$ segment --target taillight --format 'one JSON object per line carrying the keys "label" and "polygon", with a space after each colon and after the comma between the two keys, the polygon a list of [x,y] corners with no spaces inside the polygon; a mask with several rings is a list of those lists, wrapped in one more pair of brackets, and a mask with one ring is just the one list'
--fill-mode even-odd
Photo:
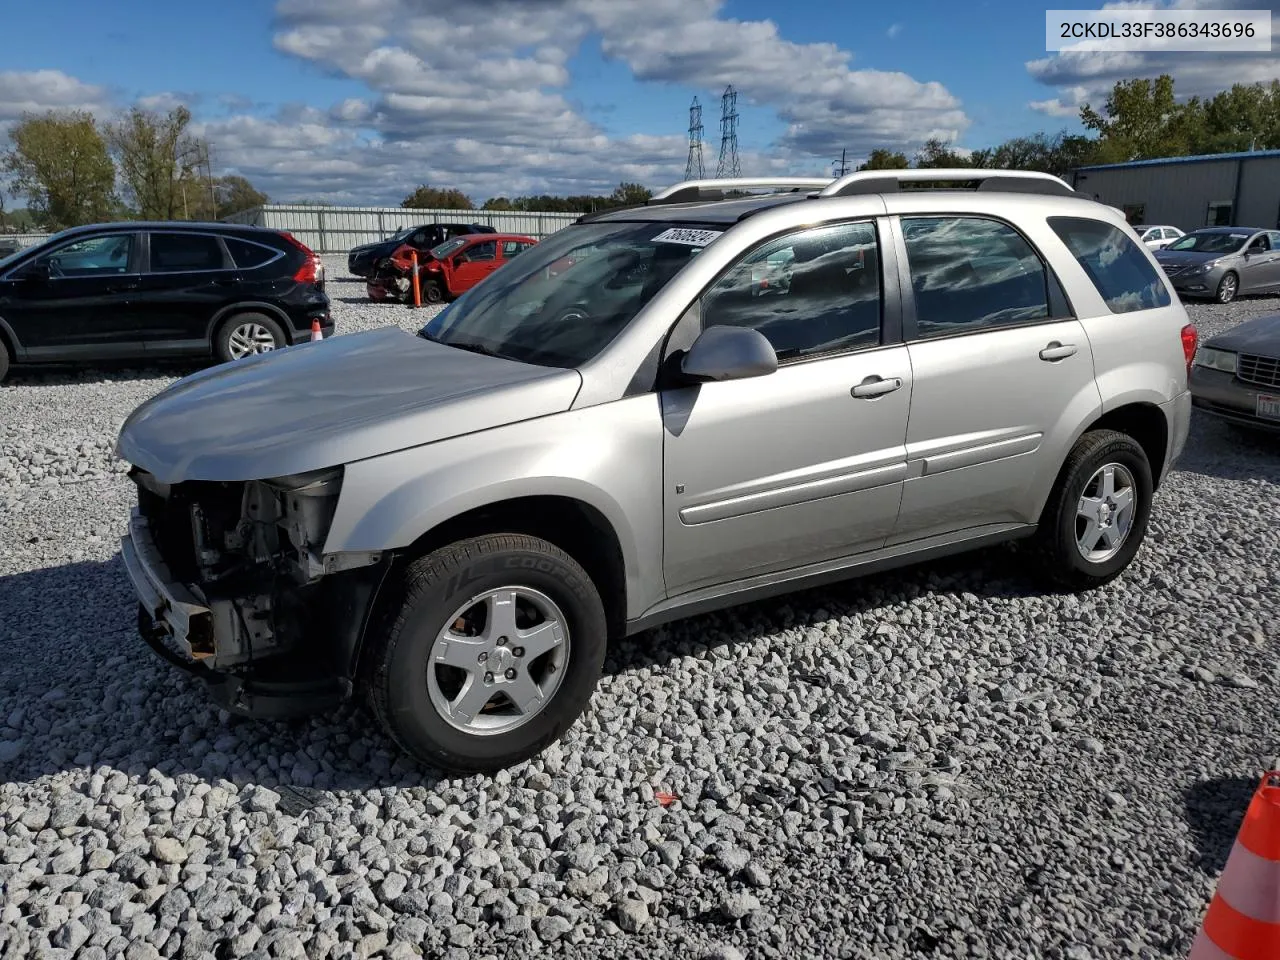
{"label": "taillight", "polygon": [[1198,332],[1194,324],[1189,323],[1181,329],[1181,338],[1188,375],[1189,374],[1198,345]]}
{"label": "taillight", "polygon": [[303,264],[293,276],[294,282],[318,284],[323,283],[324,273],[322,262],[317,254],[291,234],[287,232],[282,232],[283,238],[303,252],[306,258]]}

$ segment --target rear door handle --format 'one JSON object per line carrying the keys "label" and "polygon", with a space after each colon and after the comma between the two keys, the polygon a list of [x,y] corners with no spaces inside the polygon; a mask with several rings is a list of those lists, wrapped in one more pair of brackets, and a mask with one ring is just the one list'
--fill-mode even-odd
{"label": "rear door handle", "polygon": [[895,378],[883,379],[877,376],[871,376],[851,389],[851,394],[854,398],[873,399],[900,389],[903,384],[902,378]]}
{"label": "rear door handle", "polygon": [[133,282],[124,282],[107,287],[107,292],[113,293],[128,292],[139,290],[139,283],[135,281]]}
{"label": "rear door handle", "polygon": [[1057,341],[1053,341],[1039,352],[1040,359],[1050,362],[1061,360],[1076,354],[1078,349],[1075,345],[1071,344],[1064,345]]}

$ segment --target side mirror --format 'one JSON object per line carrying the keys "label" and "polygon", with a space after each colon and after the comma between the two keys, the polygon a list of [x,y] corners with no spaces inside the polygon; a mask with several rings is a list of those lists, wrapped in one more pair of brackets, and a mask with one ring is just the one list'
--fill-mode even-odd
{"label": "side mirror", "polygon": [[701,333],[681,360],[680,371],[686,379],[696,382],[737,380],[768,375],[776,371],[778,362],[775,350],[762,334],[752,328],[725,326],[712,326]]}

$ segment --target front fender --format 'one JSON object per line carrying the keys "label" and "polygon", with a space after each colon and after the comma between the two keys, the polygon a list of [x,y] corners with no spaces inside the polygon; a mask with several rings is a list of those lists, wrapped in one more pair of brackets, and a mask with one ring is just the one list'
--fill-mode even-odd
{"label": "front fender", "polygon": [[557,495],[590,505],[607,519],[617,536],[625,566],[628,617],[635,617],[664,594],[661,566],[662,494],[662,429],[656,395],[650,394],[470,434],[346,465],[340,499],[325,544],[325,553],[386,551],[406,548],[437,526],[470,510],[524,497]]}

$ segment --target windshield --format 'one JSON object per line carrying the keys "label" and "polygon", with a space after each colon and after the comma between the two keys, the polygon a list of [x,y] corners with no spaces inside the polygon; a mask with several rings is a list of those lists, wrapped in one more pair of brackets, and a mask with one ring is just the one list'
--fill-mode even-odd
{"label": "windshield", "polygon": [[392,240],[400,240],[410,235],[416,227],[410,226],[401,229],[393,234],[389,239]]}
{"label": "windshield", "polygon": [[468,238],[464,236],[447,241],[431,249],[430,254],[437,259],[444,259],[463,246],[468,242]]}
{"label": "windshield", "polygon": [[1248,238],[1249,234],[1242,232],[1224,233],[1220,232],[1188,233],[1166,248],[1171,251],[1185,252],[1228,253],[1238,250]]}
{"label": "windshield", "polygon": [[571,368],[585,364],[603,350],[674,276],[720,233],[718,229],[666,222],[605,222],[567,227],[523,253],[428,322],[419,335],[443,343],[524,362]]}

